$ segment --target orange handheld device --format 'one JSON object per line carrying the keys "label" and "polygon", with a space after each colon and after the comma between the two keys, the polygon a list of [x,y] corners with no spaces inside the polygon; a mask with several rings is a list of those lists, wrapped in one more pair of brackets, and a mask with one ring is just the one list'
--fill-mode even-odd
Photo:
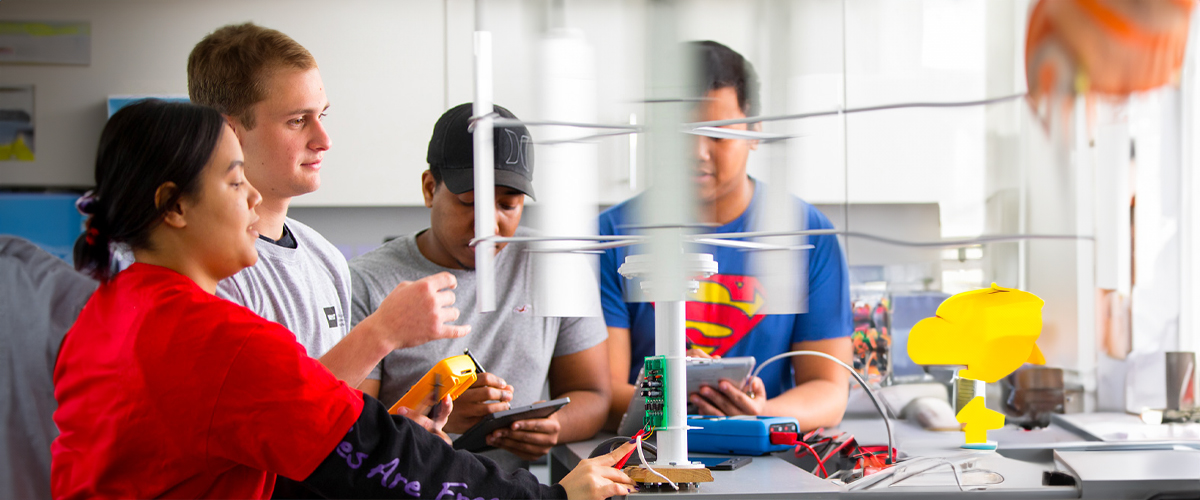
{"label": "orange handheld device", "polygon": [[437,398],[439,402],[448,395],[453,399],[457,398],[475,382],[479,373],[484,373],[483,369],[472,356],[468,349],[461,355],[450,357],[439,362],[424,375],[406,394],[389,409],[389,413],[396,414],[400,407],[405,407],[414,410],[432,393],[436,392]]}

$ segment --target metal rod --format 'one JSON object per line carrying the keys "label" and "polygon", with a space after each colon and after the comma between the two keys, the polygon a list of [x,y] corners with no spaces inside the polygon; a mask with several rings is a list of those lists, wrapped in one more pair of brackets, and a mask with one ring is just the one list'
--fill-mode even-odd
{"label": "metal rod", "polygon": [[792,120],[835,115],[908,108],[938,108],[969,107],[994,104],[1017,99],[1027,95],[1022,93],[980,100],[948,102],[920,102],[888,104],[855,108],[840,109],[785,115],[762,116],[739,119],[708,121],[685,124],[689,127],[718,127],[730,125]]}
{"label": "metal rod", "polygon": [[495,126],[503,128],[525,126],[556,126],[580,128],[607,129],[613,129],[635,131],[640,131],[643,129],[635,125],[613,124],[606,124],[545,120],[531,121],[508,118],[497,118],[494,123]]}
{"label": "metal rod", "polygon": [[[515,236],[511,237],[493,236],[487,239],[495,243],[508,242],[540,242],[563,241],[622,241],[626,240],[641,241],[646,241],[648,237],[640,235],[613,235],[609,236],[597,235],[576,235],[572,236],[534,237],[525,237]],[[473,246],[481,240],[477,238],[472,240],[469,244]]]}
{"label": "metal rod", "polygon": [[489,312],[495,310],[495,272],[494,267],[495,243],[489,239],[495,235],[495,226],[493,136],[493,101],[492,44],[491,33],[480,29],[482,25],[482,0],[476,0],[476,18],[477,30],[474,34],[475,70],[475,97],[473,105],[473,114],[478,117],[473,135],[474,159],[474,196],[475,238],[480,241],[475,247],[475,267],[477,280],[476,293],[477,298],[476,307],[477,312]]}
{"label": "metal rod", "polygon": [[691,236],[691,238],[731,239],[793,235],[819,235],[834,234],[857,238],[866,239],[893,245],[915,247],[952,247],[971,246],[980,244],[1032,240],[1094,240],[1094,236],[1082,235],[1030,234],[1026,235],[1016,234],[982,236],[973,238],[952,239],[936,241],[909,241],[889,238],[868,233],[849,231],[842,231],[831,229],[818,230],[786,231],[767,231],[736,233],[716,233]]}

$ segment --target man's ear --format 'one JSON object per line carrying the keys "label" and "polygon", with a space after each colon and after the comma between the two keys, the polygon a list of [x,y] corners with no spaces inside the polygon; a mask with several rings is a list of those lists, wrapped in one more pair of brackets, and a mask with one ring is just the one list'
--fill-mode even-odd
{"label": "man's ear", "polygon": [[437,188],[438,183],[434,178],[430,170],[427,170],[422,173],[422,192],[425,206],[428,208],[432,207],[434,194]]}
{"label": "man's ear", "polygon": [[[756,122],[748,126],[748,130],[758,132],[762,131],[762,122]],[[759,140],[752,140],[749,145],[749,149],[756,150],[759,144]]]}
{"label": "man's ear", "polygon": [[[163,210],[163,222],[171,227],[178,228],[182,228],[186,226],[186,221],[184,217],[184,209],[181,198],[176,198],[173,202],[171,201],[179,189],[174,182],[166,182],[158,187],[155,194],[155,205],[159,210]],[[164,206],[170,203],[170,206]]]}
{"label": "man's ear", "polygon": [[232,129],[240,143],[242,142],[244,133],[247,129],[246,128],[239,119],[231,115],[225,114],[221,114]]}

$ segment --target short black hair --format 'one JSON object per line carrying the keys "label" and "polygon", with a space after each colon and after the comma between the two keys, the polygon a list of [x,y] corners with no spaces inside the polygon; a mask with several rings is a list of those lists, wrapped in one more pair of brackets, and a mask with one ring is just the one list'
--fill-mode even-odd
{"label": "short black hair", "polygon": [[701,73],[703,87],[706,92],[723,88],[732,87],[736,91],[739,107],[747,117],[756,116],[761,112],[758,98],[759,88],[759,80],[752,64],[739,53],[720,43],[710,40],[690,42],[698,56],[698,69]]}
{"label": "short black hair", "polygon": [[[161,222],[166,211],[181,197],[195,195],[199,189],[199,178],[212,155],[226,125],[225,118],[214,109],[193,104],[148,99],[123,107],[110,118],[102,132],[96,158],[94,200],[86,204],[87,231],[77,239],[74,249],[75,268],[105,283],[112,277],[110,242],[124,242],[134,249],[148,248],[150,231]],[[156,206],[155,198],[158,188],[169,181],[178,188],[162,206]]]}
{"label": "short black hair", "polygon": [[429,169],[428,169],[436,184],[440,186],[443,182],[442,176],[442,172],[440,168],[435,168],[432,164]]}

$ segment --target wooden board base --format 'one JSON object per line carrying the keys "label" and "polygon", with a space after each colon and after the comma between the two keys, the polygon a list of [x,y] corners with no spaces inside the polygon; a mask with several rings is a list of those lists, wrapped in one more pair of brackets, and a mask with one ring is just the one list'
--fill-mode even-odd
{"label": "wooden board base", "polygon": [[[688,483],[711,482],[714,480],[710,470],[706,468],[656,468],[654,470],[676,483]],[[633,480],[640,483],[664,483],[662,478],[639,465],[640,466],[631,466],[624,468],[624,472]]]}

